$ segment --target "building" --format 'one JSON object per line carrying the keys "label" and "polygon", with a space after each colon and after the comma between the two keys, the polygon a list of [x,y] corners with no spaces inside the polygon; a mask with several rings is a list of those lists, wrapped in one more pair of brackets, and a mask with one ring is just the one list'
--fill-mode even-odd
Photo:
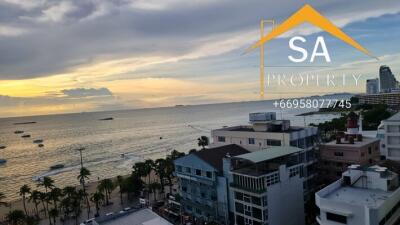
{"label": "building", "polygon": [[320,161],[319,166],[321,179],[325,182],[331,182],[339,179],[344,171],[346,171],[348,166],[352,164],[367,165],[376,164],[380,159],[380,140],[376,138],[366,137],[362,135],[359,131],[358,118],[356,114],[353,112],[349,114],[347,122],[347,131],[344,135],[337,134],[336,140],[320,145]]}
{"label": "building", "polygon": [[337,225],[341,224],[354,225],[397,225],[400,221],[400,196],[399,179],[398,174],[392,172],[383,167],[376,166],[366,167],[362,167],[358,165],[352,165],[342,174],[342,178],[322,189],[315,194],[315,198],[316,204],[319,209],[319,214],[316,219],[320,225]]}
{"label": "building", "polygon": [[303,174],[303,166],[301,154],[304,150],[294,147],[287,146],[285,147],[273,147],[262,150],[241,155],[224,159],[224,172],[228,180],[230,186],[229,191],[229,208],[231,212],[231,217],[235,225],[303,225],[305,220],[304,212],[303,183],[304,179]]}
{"label": "building", "polygon": [[379,70],[380,89],[380,92],[383,93],[387,93],[392,91],[392,89],[394,89],[398,88],[398,82],[392,72],[390,68],[391,67],[385,66],[387,65],[382,65]]}
{"label": "building", "polygon": [[228,189],[227,180],[224,176],[223,171],[223,158],[245,154],[249,152],[245,149],[237,145],[232,144],[223,146],[201,150],[182,157],[174,161],[175,167],[175,172],[180,186],[179,191],[182,209],[182,211],[190,215],[196,219],[196,221],[214,221],[220,224],[227,224],[229,220],[228,199]]}
{"label": "building", "polygon": [[377,79],[367,79],[366,84],[366,94],[378,94],[379,92],[379,79],[375,78]]}
{"label": "building", "polygon": [[303,149],[302,155],[305,163],[304,172],[305,179],[304,182],[305,199],[310,198],[309,193],[312,192],[315,187],[317,159],[315,151],[318,142],[317,129],[316,127],[305,127],[291,126],[290,121],[288,120],[276,120],[276,112],[264,112],[262,113],[250,113],[249,118],[250,124],[228,127],[224,127],[220,129],[212,130],[211,134],[212,136],[213,142],[210,146],[221,146],[229,144],[236,144],[241,146],[252,152],[276,146],[291,146]]}
{"label": "building", "polygon": [[147,209],[142,209],[138,211],[130,213],[122,213],[106,217],[106,218],[101,219],[100,218],[98,222],[95,222],[98,220],[86,224],[99,225],[153,225],[172,225],[172,224],[149,209],[145,208]]}
{"label": "building", "polygon": [[373,105],[380,104],[385,104],[391,107],[392,108],[400,108],[400,92],[392,92],[390,93],[371,94],[365,95],[366,94],[357,95],[355,96],[359,99],[359,103],[362,104],[369,104]]}
{"label": "building", "polygon": [[387,159],[399,161],[400,159],[400,112],[383,121],[382,123],[384,130],[383,149],[382,153],[386,158]]}

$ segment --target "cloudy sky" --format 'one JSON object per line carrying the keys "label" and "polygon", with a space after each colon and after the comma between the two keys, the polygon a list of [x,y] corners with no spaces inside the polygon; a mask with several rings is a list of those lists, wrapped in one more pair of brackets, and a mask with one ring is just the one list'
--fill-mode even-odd
{"label": "cloudy sky", "polygon": [[[178,104],[193,104],[255,100],[259,99],[259,50],[244,54],[245,50],[260,38],[259,23],[261,19],[275,19],[279,24],[304,5],[308,3],[375,55],[379,57],[379,61],[368,57],[338,40],[309,25],[302,26],[265,45],[266,62],[266,74],[299,73],[300,67],[293,67],[287,57],[290,52],[287,41],[294,35],[302,35],[308,40],[304,46],[311,52],[317,36],[324,36],[332,61],[328,66],[319,62],[301,67],[303,73],[342,74],[359,74],[363,76],[361,80],[376,77],[380,65],[388,64],[399,79],[400,71],[400,26],[400,4],[398,0],[361,0],[309,1],[287,0],[274,1],[266,0],[233,1],[221,0],[59,0],[0,0],[0,117],[106,110],[167,106]],[[301,88],[267,87],[266,98],[270,99],[338,92],[362,92],[366,89],[362,83],[358,85]]]}

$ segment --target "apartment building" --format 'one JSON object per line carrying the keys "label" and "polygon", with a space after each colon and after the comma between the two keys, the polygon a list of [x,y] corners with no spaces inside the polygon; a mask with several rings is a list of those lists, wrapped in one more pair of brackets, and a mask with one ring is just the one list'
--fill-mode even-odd
{"label": "apartment building", "polygon": [[379,104],[385,104],[393,108],[397,108],[398,109],[400,105],[400,92],[395,92],[393,91],[389,93],[369,94],[361,94],[356,96],[359,100],[360,105],[361,104],[372,104],[370,105]]}
{"label": "apartment building", "polygon": [[235,144],[217,147],[201,150],[182,157],[174,161],[176,175],[178,179],[180,200],[181,207],[183,212],[188,214],[198,222],[208,222],[213,221],[219,224],[228,224],[229,220],[228,199],[228,190],[227,181],[223,173],[223,158],[229,156],[235,156],[244,154],[250,152]]}
{"label": "apartment building", "polygon": [[384,131],[383,148],[382,154],[388,159],[393,160],[400,161],[400,112],[398,112],[398,113],[387,119],[382,122],[383,127]]}
{"label": "apartment building", "polygon": [[358,116],[353,112],[351,112],[348,117],[346,126],[348,131],[342,134],[337,134],[336,140],[320,145],[320,160],[319,164],[320,174],[319,174],[322,181],[330,183],[340,178],[345,170],[346,171],[348,166],[354,164],[363,165],[361,166],[376,164],[380,159],[380,140],[376,138],[366,137],[359,131]]}
{"label": "apartment building", "polygon": [[316,219],[320,225],[338,225],[342,224],[355,225],[396,225],[400,223],[400,196],[399,179],[398,174],[390,171],[386,168],[377,166],[364,167],[357,165],[348,166],[348,170],[342,174],[342,178],[322,189],[315,194],[315,198],[316,204],[319,209],[319,214]]}
{"label": "apartment building", "polygon": [[231,212],[231,218],[235,225],[303,225],[305,220],[304,213],[303,183],[304,179],[303,174],[303,166],[301,154],[304,150],[294,147],[287,146],[285,147],[273,147],[262,150],[224,159],[224,175],[228,178],[229,186],[229,208]]}
{"label": "apartment building", "polygon": [[305,178],[304,183],[305,199],[309,198],[309,192],[312,192],[315,186],[317,159],[315,150],[318,140],[317,131],[318,131],[316,127],[307,127],[291,126],[290,121],[288,120],[276,120],[276,112],[264,112],[260,113],[253,113],[249,114],[249,125],[243,125],[228,127],[224,127],[220,129],[212,130],[211,134],[213,141],[212,146],[221,146],[229,144],[236,144],[243,147],[252,152],[277,146],[291,146],[303,149],[302,156],[305,162],[304,173]]}

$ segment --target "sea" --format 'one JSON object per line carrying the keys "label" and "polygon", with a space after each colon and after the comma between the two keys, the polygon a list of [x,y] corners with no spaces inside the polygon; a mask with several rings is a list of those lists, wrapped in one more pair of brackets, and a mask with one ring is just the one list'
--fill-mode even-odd
{"label": "sea", "polygon": [[[318,123],[330,120],[338,115],[331,114],[300,116],[295,115],[311,111],[314,109],[279,109],[273,106],[273,101],[255,101],[253,102],[244,102],[186,106],[101,112],[87,112],[70,114],[7,118],[0,119],[0,146],[6,146],[5,150],[0,148],[0,158],[6,159],[7,163],[0,166],[0,192],[4,193],[9,201],[19,199],[18,190],[22,185],[27,184],[36,189],[37,180],[47,176],[53,178],[57,186],[78,185],[77,177],[80,166],[80,155],[77,149],[84,148],[82,152],[84,165],[92,172],[89,182],[131,173],[132,165],[136,162],[150,158],[155,159],[165,156],[175,149],[184,152],[197,147],[197,138],[203,135],[210,137],[210,131],[225,126],[248,124],[249,113],[256,112],[276,112],[278,118],[289,119],[292,125],[304,126],[310,123]],[[42,139],[44,147],[38,147],[34,140]],[[63,164],[64,168],[51,170],[50,167],[59,164]],[[21,138],[25,134],[30,134],[31,138]],[[15,134],[15,131],[24,131],[24,134]],[[101,120],[110,117],[114,120]]]}

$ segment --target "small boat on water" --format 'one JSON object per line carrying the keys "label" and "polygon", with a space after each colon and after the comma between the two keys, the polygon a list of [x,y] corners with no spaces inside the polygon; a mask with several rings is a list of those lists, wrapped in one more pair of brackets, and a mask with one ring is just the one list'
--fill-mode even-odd
{"label": "small boat on water", "polygon": [[0,149],[5,149],[7,147],[5,146],[0,146]]}
{"label": "small boat on water", "polygon": [[24,131],[18,130],[13,133],[15,134],[20,134],[24,133]]}
{"label": "small boat on water", "polygon": [[5,159],[0,159],[0,165],[2,165],[6,163],[8,161]]}
{"label": "small boat on water", "polygon": [[52,166],[51,165],[50,170],[52,170],[61,169],[65,167],[63,164],[57,164]]}
{"label": "small boat on water", "polygon": [[34,121],[29,121],[27,122],[18,122],[13,124],[16,125],[20,125],[33,124],[38,123]]}
{"label": "small boat on water", "polygon": [[32,136],[28,134],[24,134],[26,135],[23,135],[20,137],[25,138],[30,138]]}
{"label": "small boat on water", "polygon": [[102,121],[114,120],[114,118],[112,117],[109,117],[100,119]]}
{"label": "small boat on water", "polygon": [[39,146],[40,148],[45,146],[43,145],[45,144],[38,144],[38,148]]}
{"label": "small boat on water", "polygon": [[38,143],[43,143],[43,140],[41,139],[36,139],[38,140],[34,140],[33,143],[40,144]]}

